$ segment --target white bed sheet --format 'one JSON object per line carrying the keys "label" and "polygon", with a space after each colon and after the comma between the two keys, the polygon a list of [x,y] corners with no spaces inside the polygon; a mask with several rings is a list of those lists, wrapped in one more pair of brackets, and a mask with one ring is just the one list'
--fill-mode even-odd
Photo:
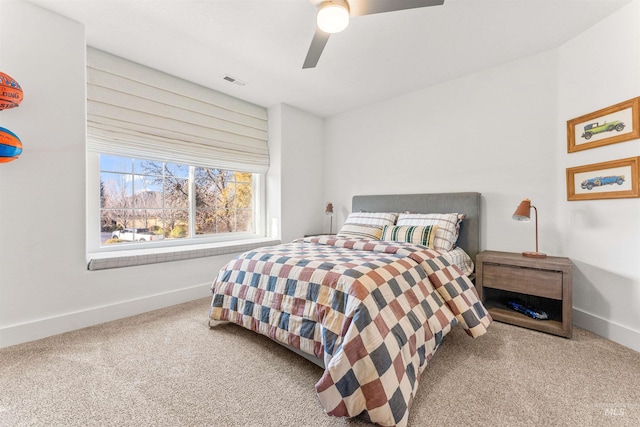
{"label": "white bed sheet", "polygon": [[473,273],[474,269],[474,263],[470,256],[460,247],[457,247],[452,250],[447,252],[442,252],[443,257],[451,264],[458,266],[465,275],[469,276]]}

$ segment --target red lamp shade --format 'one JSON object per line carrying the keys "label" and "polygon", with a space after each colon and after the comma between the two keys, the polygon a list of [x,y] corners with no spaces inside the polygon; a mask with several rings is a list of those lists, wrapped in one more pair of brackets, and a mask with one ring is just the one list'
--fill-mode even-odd
{"label": "red lamp shade", "polygon": [[325,212],[326,215],[332,215],[334,211],[333,204],[330,202],[329,201],[326,205]]}
{"label": "red lamp shade", "polygon": [[513,215],[513,219],[520,221],[530,221],[530,214],[531,204],[529,199],[524,199],[519,205]]}

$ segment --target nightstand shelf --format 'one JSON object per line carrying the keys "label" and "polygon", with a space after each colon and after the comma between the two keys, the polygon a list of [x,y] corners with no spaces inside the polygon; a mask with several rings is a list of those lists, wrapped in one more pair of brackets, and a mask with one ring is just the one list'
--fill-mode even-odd
{"label": "nightstand shelf", "polygon": [[[476,265],[476,286],[482,302],[495,320],[539,331],[570,338],[572,334],[572,264],[568,258],[558,257],[534,258],[525,257],[518,253],[484,251],[477,256]],[[507,307],[506,302],[514,299],[519,300],[526,304],[543,310],[549,314],[549,320],[539,320],[526,316]]]}

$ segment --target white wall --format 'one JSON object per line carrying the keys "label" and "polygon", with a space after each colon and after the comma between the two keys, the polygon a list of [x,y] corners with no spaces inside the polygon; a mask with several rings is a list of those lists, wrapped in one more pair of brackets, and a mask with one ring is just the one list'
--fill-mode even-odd
{"label": "white wall", "polygon": [[554,151],[556,122],[556,73],[557,61],[555,53],[545,53],[360,109],[328,119],[326,128],[325,197],[334,199],[339,213],[338,223],[342,223],[350,209],[353,194],[366,194],[477,191],[483,193],[482,247],[497,250],[518,251],[535,249],[534,224],[511,221],[512,213],[523,198],[530,197],[540,211],[540,250],[559,255],[559,242],[554,225],[556,176],[562,173],[550,152]]}
{"label": "white wall", "polygon": [[[335,200],[340,225],[350,210],[351,198],[354,194],[477,191],[483,194],[482,248],[516,252],[535,249],[534,224],[512,221],[511,215],[522,198],[529,197],[539,210],[540,252],[571,258],[575,265],[574,290],[575,323],[640,351],[640,200],[566,202],[565,167],[639,155],[638,140],[568,155],[565,132],[566,120],[640,95],[640,51],[639,2],[634,2],[559,49],[527,58],[330,118],[325,123],[325,197]],[[593,54],[613,49],[610,55]]]}
{"label": "white wall", "polygon": [[269,206],[269,224],[275,218],[279,225],[282,242],[288,242],[304,235],[328,231],[328,222],[325,230],[321,230],[324,218],[325,201],[322,197],[323,193],[323,129],[324,123],[322,119],[286,104],[280,104],[269,108],[269,121],[270,169],[267,176],[267,195]]}
{"label": "white wall", "polygon": [[[231,255],[102,271],[87,272],[85,254],[85,40],[83,26],[24,2],[0,1],[0,69],[15,78],[22,85],[25,96],[20,108],[0,112],[1,125],[20,135],[25,150],[18,160],[0,166],[0,347],[6,346],[210,295],[209,286],[218,270],[230,259]],[[206,306],[203,310],[203,324],[207,317]]]}
{"label": "white wall", "polygon": [[[562,245],[574,262],[574,291],[575,323],[628,345],[640,351],[640,199],[599,200],[566,202],[566,192],[558,195],[559,214],[558,221],[562,229]],[[558,138],[559,146],[566,140],[566,121],[640,95],[640,2],[636,1],[596,25],[559,49]],[[568,154],[565,147],[558,152],[561,168],[578,166],[631,157],[640,155],[640,139]],[[593,54],[607,52],[596,59]],[[562,186],[565,179],[559,179],[557,185]]]}

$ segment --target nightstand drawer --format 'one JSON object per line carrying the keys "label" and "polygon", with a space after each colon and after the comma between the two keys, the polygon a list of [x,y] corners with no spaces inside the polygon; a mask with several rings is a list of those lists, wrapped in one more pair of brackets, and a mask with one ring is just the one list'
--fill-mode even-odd
{"label": "nightstand drawer", "polygon": [[553,299],[559,300],[563,300],[563,290],[562,288],[563,276],[561,271],[553,271],[498,264],[493,264],[488,262],[483,265],[482,278],[483,287],[487,287]]}

